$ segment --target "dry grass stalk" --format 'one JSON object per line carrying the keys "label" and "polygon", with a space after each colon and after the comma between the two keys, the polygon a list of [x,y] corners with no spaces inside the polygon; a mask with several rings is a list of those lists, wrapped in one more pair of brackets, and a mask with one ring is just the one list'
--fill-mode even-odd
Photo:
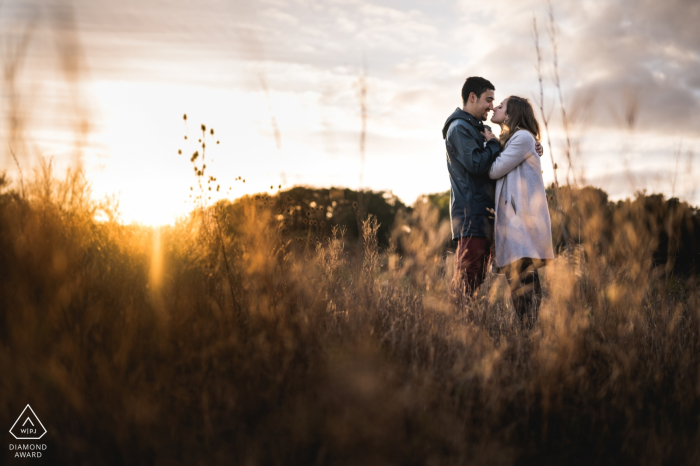
{"label": "dry grass stalk", "polygon": [[[495,463],[588,459],[621,462],[689,462],[699,454],[694,427],[700,411],[695,395],[700,363],[700,297],[696,287],[653,268],[651,258],[658,241],[641,226],[659,224],[650,216],[650,201],[632,200],[609,212],[593,197],[562,188],[563,203],[575,200],[589,220],[582,224],[582,253],[578,264],[561,257],[543,272],[545,295],[538,327],[528,334],[515,325],[507,289],[500,278],[492,275],[475,300],[463,304],[449,299],[440,254],[450,228],[429,204],[420,202],[395,225],[393,250],[377,248],[375,218],[364,220],[362,254],[345,248],[340,228],[312,250],[292,246],[281,232],[275,205],[283,200],[267,196],[217,206],[223,243],[202,224],[203,211],[160,232],[161,270],[159,303],[149,298],[153,230],[93,221],[96,207],[80,172],[56,181],[48,164],[26,184],[26,198],[4,186],[0,196],[0,254],[9,267],[0,281],[0,367],[4,375],[0,412],[13,417],[17,398],[31,393],[34,409],[53,434],[47,439],[54,464],[74,464],[89,454],[95,464],[138,463],[145,453],[162,462],[190,464],[203,456],[213,463],[299,461],[465,463],[476,455]],[[231,305],[230,283],[246,321],[244,326],[227,310]],[[223,244],[234,281],[217,258]],[[199,435],[182,435],[182,425]]]}
{"label": "dry grass stalk", "polygon": [[568,162],[567,177],[567,183],[569,183],[569,174],[571,174],[574,186],[577,184],[576,177],[573,165],[571,144],[569,132],[569,123],[563,97],[562,87],[559,74],[558,45],[556,35],[556,26],[554,18],[553,8],[551,0],[548,0],[549,14],[549,26],[548,30],[552,47],[552,63],[554,79],[554,83],[557,90],[562,121],[562,125],[566,139],[565,154]]}
{"label": "dry grass stalk", "polygon": [[533,15],[533,23],[534,43],[536,51],[537,61],[536,69],[538,77],[539,89],[539,94],[538,105],[542,122],[545,130],[550,157],[554,178],[553,194],[559,219],[560,230],[567,248],[571,249],[571,238],[568,230],[563,220],[565,215],[563,209],[559,193],[560,186],[559,185],[557,171],[558,167],[554,159],[554,155],[549,127],[549,117],[546,113],[544,107],[544,87],[542,71],[542,56],[539,43],[539,31],[537,25],[536,19]]}

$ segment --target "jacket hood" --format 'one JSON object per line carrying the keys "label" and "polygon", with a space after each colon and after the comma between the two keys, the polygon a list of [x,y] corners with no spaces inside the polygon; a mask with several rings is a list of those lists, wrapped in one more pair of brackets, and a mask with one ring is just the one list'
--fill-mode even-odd
{"label": "jacket hood", "polygon": [[449,116],[444,125],[442,131],[443,139],[446,139],[447,131],[450,125],[454,120],[459,119],[463,120],[468,122],[477,128],[481,130],[482,123],[469,113],[459,108],[455,108],[457,109]]}

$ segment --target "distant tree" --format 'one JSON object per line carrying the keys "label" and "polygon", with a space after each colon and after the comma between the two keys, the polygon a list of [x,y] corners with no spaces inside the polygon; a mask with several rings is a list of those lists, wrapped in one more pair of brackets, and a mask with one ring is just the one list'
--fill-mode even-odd
{"label": "distant tree", "polygon": [[448,190],[441,193],[436,193],[424,195],[432,205],[434,205],[438,209],[440,221],[450,218],[450,191]]}
{"label": "distant tree", "polygon": [[[643,191],[635,193],[635,198],[611,202],[604,190],[593,187],[573,188],[569,186],[561,186],[559,194],[563,208],[564,222],[575,243],[590,246],[589,250],[604,255],[608,261],[620,261],[628,253],[636,248],[650,251],[653,265],[664,268],[667,274],[685,276],[697,274],[700,269],[700,217],[698,209],[675,198],[665,199],[663,194],[647,194]],[[560,225],[552,185],[547,190],[549,206],[556,250],[565,247],[560,231]]]}
{"label": "distant tree", "polygon": [[[345,241],[355,241],[358,237],[358,192],[347,188],[313,188],[297,186],[290,189],[269,194],[265,193],[241,197],[233,201],[220,201],[217,208],[222,209],[226,214],[227,234],[235,234],[245,206],[252,206],[258,209],[267,209],[280,220],[284,233],[293,239],[306,240],[324,239],[330,236],[333,226],[337,225],[346,228]],[[387,247],[389,243],[390,234],[397,212],[402,209],[409,211],[403,202],[392,193],[383,191],[364,191],[363,197],[365,215],[373,215],[380,225],[377,233],[379,246]]]}

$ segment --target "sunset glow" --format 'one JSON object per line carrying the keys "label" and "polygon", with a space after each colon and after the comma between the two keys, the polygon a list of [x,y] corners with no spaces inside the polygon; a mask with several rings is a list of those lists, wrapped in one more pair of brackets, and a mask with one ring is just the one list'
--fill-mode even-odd
{"label": "sunset glow", "polygon": [[[13,85],[17,101],[4,107],[3,135],[12,134],[11,112],[22,111],[24,142],[13,149],[27,173],[40,156],[53,158],[59,172],[74,163],[79,152],[96,196],[118,195],[123,223],[170,224],[193,208],[189,198],[195,178],[188,158],[196,148],[198,124],[214,128],[220,144],[208,146],[209,168],[223,187],[212,199],[269,191],[269,186],[337,186],[392,191],[410,205],[419,195],[448,190],[440,127],[448,114],[460,105],[459,88],[467,75],[484,75],[496,83],[497,100],[512,93],[537,100],[539,89],[532,29],[533,17],[540,22],[547,106],[551,108],[558,98],[548,63],[552,52],[546,29],[546,5],[534,1],[476,6],[458,1],[432,5],[357,2],[310,2],[295,6],[287,2],[260,1],[246,8],[207,1],[193,17],[185,5],[173,0],[168,16],[157,15],[155,5],[128,3],[120,10],[106,2],[77,2],[74,7],[63,5],[76,21],[67,23],[49,21],[52,13],[39,3],[21,2],[4,9],[4,21],[14,24],[6,42],[15,44],[23,31],[15,20],[33,7],[43,19],[32,32],[30,44]],[[609,192],[612,198],[622,198],[644,189],[699,202],[693,176],[699,137],[697,130],[699,89],[691,77],[700,64],[696,48],[682,39],[648,48],[646,61],[639,48],[629,50],[640,60],[624,61],[594,45],[599,38],[586,36],[586,27],[574,27],[570,20],[608,21],[613,40],[622,42],[627,26],[603,15],[602,2],[585,2],[557,10],[561,80],[568,109],[573,168],[578,177]],[[561,117],[555,111],[550,125],[553,153],[563,179],[569,169]],[[365,165],[361,167],[359,82],[363,72],[367,77],[367,124]],[[626,129],[625,113],[633,100],[636,106],[633,134]],[[4,167],[11,174],[18,170],[12,156],[5,150]],[[551,159],[543,165],[546,184],[553,181]],[[51,38],[62,33],[58,49]],[[180,26],[187,17],[195,23]],[[188,127],[181,117],[189,114]],[[630,10],[627,15],[648,13]],[[89,131],[76,137],[82,127]]]}

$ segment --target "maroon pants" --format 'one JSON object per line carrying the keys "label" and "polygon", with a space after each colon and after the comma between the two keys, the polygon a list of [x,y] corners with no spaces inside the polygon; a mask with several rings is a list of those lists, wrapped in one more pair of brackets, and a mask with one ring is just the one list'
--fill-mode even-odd
{"label": "maroon pants", "polygon": [[453,286],[470,297],[475,292],[484,281],[487,267],[492,253],[492,243],[489,239],[482,237],[463,237],[458,239],[458,245],[456,255],[456,261],[455,274],[453,278]]}

